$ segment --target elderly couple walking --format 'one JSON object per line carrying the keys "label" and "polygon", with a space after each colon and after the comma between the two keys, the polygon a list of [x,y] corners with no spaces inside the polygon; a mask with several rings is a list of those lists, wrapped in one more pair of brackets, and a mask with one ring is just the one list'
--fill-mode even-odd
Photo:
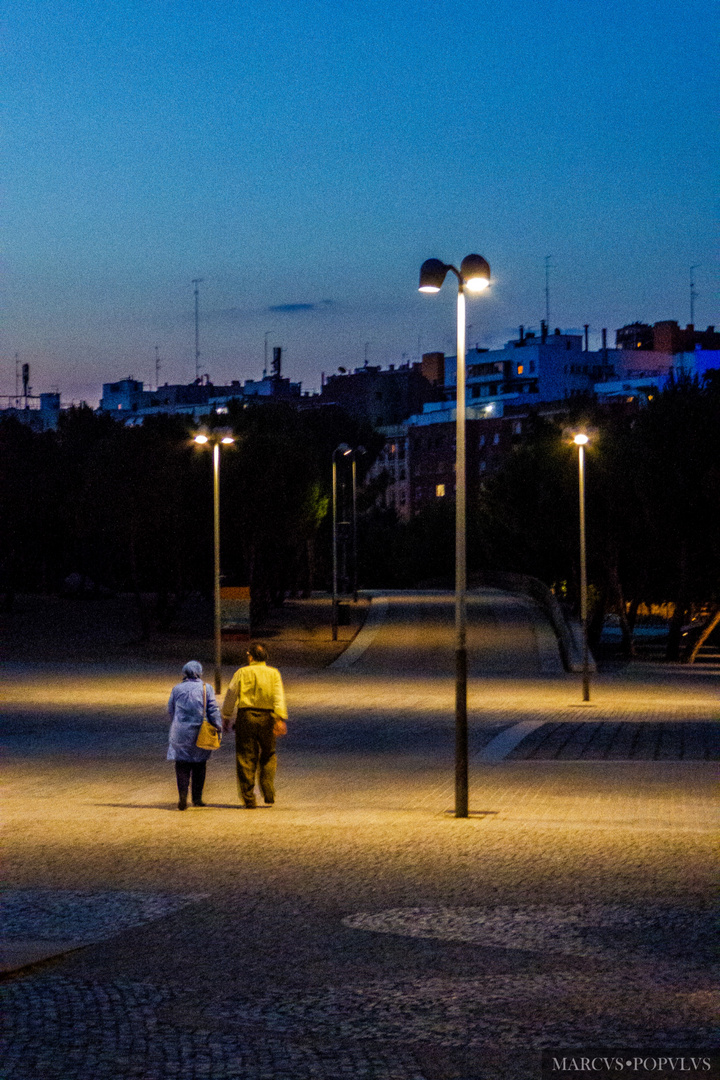
{"label": "elderly couple walking", "polygon": [[212,751],[197,746],[197,738],[204,718],[220,732],[235,728],[237,777],[240,796],[246,809],[257,807],[255,792],[256,773],[265,804],[270,806],[275,800],[274,780],[276,769],[275,742],[278,722],[288,719],[282,680],[279,671],[267,665],[267,651],[263,645],[254,642],[247,650],[248,664],[234,672],[220,711],[212,688],[202,681],[202,667],[198,661],[189,661],[182,670],[183,680],[173,688],[168,704],[171,723],[167,759],[175,762],[179,810],[186,810],[189,790],[194,807],[205,805],[202,799],[207,761]]}

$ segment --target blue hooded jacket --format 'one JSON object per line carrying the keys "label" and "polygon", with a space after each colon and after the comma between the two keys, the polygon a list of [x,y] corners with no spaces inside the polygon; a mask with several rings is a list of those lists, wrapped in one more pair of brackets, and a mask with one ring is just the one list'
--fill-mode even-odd
{"label": "blue hooded jacket", "polygon": [[[212,751],[199,748],[195,744],[203,719],[203,694],[202,665],[196,661],[191,661],[182,668],[183,681],[177,684],[172,690],[168,704],[168,711],[172,721],[169,734],[169,744],[167,760],[176,761],[202,762],[208,759]],[[212,686],[205,684],[206,694],[206,717],[218,730],[222,731],[222,722]]]}

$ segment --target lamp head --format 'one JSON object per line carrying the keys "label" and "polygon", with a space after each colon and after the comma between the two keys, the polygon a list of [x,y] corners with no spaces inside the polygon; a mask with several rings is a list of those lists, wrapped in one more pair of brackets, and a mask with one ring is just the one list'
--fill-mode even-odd
{"label": "lamp head", "polygon": [[461,264],[460,273],[465,287],[471,292],[481,292],[490,285],[490,268],[488,262],[482,257],[474,253],[464,258]]}
{"label": "lamp head", "polygon": [[449,268],[444,263],[437,259],[432,258],[425,261],[421,267],[420,274],[419,291],[427,293],[436,293],[440,290],[446,275]]}
{"label": "lamp head", "polygon": [[589,438],[587,434],[581,433],[577,433],[574,437],[573,441],[576,445],[580,446],[584,446],[589,442]]}
{"label": "lamp head", "polygon": [[221,438],[221,443],[224,445],[230,445],[234,444],[235,440],[233,437],[227,435]]}
{"label": "lamp head", "polygon": [[203,445],[209,442],[208,435],[203,434],[199,434],[194,437],[194,443]]}

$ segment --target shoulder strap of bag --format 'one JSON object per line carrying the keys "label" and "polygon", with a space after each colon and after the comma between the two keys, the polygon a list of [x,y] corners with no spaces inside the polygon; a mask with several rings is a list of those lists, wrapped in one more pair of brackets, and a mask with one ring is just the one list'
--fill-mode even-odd
{"label": "shoulder strap of bag", "polygon": [[203,712],[202,716],[203,722],[206,718],[207,698],[207,684],[203,683]]}

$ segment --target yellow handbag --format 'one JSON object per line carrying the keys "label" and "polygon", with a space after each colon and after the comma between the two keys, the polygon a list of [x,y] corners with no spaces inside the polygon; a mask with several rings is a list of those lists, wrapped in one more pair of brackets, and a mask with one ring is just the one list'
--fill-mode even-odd
{"label": "yellow handbag", "polygon": [[196,747],[208,750],[215,750],[219,748],[221,744],[221,734],[215,726],[210,723],[206,717],[206,711],[207,693],[206,684],[203,684],[203,720],[196,741]]}

